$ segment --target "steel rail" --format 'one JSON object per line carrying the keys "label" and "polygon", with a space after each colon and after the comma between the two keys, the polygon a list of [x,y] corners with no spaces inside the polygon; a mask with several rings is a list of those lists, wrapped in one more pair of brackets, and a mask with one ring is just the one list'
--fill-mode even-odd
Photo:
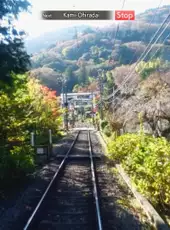
{"label": "steel rail", "polygon": [[93,185],[93,194],[95,199],[96,211],[97,216],[98,228],[99,230],[103,230],[101,216],[99,202],[97,187],[96,178],[94,166],[94,163],[92,153],[92,148],[90,135],[90,131],[88,131],[88,135],[89,147],[90,158],[91,166],[92,179]]}
{"label": "steel rail", "polygon": [[64,158],[59,166],[59,167],[52,179],[45,191],[36,207],[31,215],[31,216],[27,222],[24,228],[22,229],[25,230],[29,229],[29,228],[33,222],[34,219],[36,214],[39,209],[41,205],[44,200],[44,199],[49,191],[54,181],[63,167],[64,164],[67,158],[75,144],[80,133],[80,131],[78,131],[78,132],[75,139],[72,144],[70,148],[67,152]]}

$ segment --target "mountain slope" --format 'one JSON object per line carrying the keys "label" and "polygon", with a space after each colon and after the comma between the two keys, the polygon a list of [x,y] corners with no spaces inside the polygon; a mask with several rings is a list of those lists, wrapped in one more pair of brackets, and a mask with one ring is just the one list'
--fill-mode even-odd
{"label": "mountain slope", "polygon": [[[139,20],[131,22],[126,22],[120,25],[119,34],[118,32],[116,41],[114,41],[116,26],[114,25],[99,29],[87,27],[87,28],[78,30],[78,35],[67,40],[58,42],[47,49],[33,55],[31,59],[32,63],[32,68],[35,74],[36,72],[38,78],[42,79],[44,83],[60,92],[60,87],[61,83],[57,83],[57,77],[58,79],[62,72],[66,77],[69,83],[67,88],[71,92],[75,84],[86,85],[95,80],[98,75],[98,70],[112,71],[116,67],[135,63],[146,47],[146,46],[155,32],[159,27],[162,21],[166,16],[170,6],[164,6],[157,10],[153,21],[148,28],[148,21],[155,12],[155,9],[147,10],[145,13],[138,15]],[[159,57],[165,60],[170,60],[170,41],[167,39],[164,44],[161,44],[164,39],[170,32],[170,26],[169,26],[159,41],[154,47],[148,56],[146,61],[151,57],[157,49],[158,51],[154,57]],[[56,77],[56,84],[52,84],[51,76]],[[74,31],[74,28],[73,28],[69,30]],[[45,70],[45,77],[43,71]],[[37,67],[39,71],[36,71]],[[161,21],[157,19],[161,19]]]}
{"label": "mountain slope", "polygon": [[[60,41],[63,41],[71,39],[75,36],[75,28],[73,27],[68,27],[70,28],[57,29],[56,31],[48,32],[44,33],[44,34],[37,37],[36,38],[28,39],[25,40],[25,45],[27,50],[29,54],[33,54],[39,52],[44,49],[46,49],[52,45],[55,46],[56,43]],[[79,32],[83,31],[89,27],[85,25],[80,26],[82,27],[78,27],[76,28],[80,31]]]}

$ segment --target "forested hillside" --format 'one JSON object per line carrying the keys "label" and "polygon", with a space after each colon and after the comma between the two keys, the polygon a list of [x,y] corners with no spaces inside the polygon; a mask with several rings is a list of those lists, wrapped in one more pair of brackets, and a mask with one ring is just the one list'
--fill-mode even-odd
{"label": "forested hillside", "polygon": [[[127,22],[121,24],[115,40],[116,25],[109,26],[105,28],[93,28],[87,27],[82,31],[79,27],[70,40],[61,41],[57,41],[49,46],[49,48],[36,54],[32,55],[31,60],[32,66],[31,75],[39,78],[48,86],[60,92],[60,85],[61,73],[67,78],[68,84],[68,90],[71,92],[76,84],[84,87],[95,80],[98,75],[98,70],[102,69],[109,75],[109,71],[111,71],[116,67],[123,65],[130,65],[135,63],[146,47],[154,33],[159,28],[160,24],[167,14],[167,13],[170,8],[169,6],[165,6],[157,10],[156,16],[153,18],[156,9],[147,10],[147,11],[137,16],[137,21]],[[168,38],[162,43],[165,38],[170,32],[170,26],[168,28],[147,57],[145,61],[149,60],[155,52],[157,50],[158,50],[154,58],[158,57],[163,60],[170,60],[170,50],[169,46],[170,42]]]}

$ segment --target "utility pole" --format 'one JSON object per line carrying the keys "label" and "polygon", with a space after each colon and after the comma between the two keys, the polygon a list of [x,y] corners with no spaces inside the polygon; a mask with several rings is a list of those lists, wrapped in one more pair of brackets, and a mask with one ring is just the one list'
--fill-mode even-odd
{"label": "utility pole", "polygon": [[93,99],[94,95],[92,90],[91,98],[92,96],[92,113],[93,125],[94,127],[94,108]]}
{"label": "utility pole", "polygon": [[102,94],[103,88],[101,76],[101,69],[99,72],[99,84],[100,98],[100,104],[99,102],[100,106],[100,115],[102,121],[103,119],[103,105]]}
{"label": "utility pole", "polygon": [[[64,80],[62,78],[62,73],[61,75],[61,80],[62,88],[61,92],[62,98],[62,110],[65,106],[65,102],[64,93]],[[63,112],[63,130],[65,127],[65,115]]]}
{"label": "utility pole", "polygon": [[158,126],[156,128],[159,136],[161,136],[162,126],[160,117],[161,111],[161,103],[159,100],[157,103],[157,110],[158,118],[156,126]]}
{"label": "utility pole", "polygon": [[68,104],[67,91],[67,84],[65,84],[65,99],[66,97],[65,107],[66,111],[65,115],[65,119],[66,125],[65,123],[67,132],[68,130]]}
{"label": "utility pole", "polygon": [[62,101],[63,99],[62,110],[63,108],[65,109],[65,113],[63,115],[63,128],[65,128],[68,132],[68,107],[67,92],[67,83],[65,77],[64,78],[61,72],[61,76],[62,92]]}

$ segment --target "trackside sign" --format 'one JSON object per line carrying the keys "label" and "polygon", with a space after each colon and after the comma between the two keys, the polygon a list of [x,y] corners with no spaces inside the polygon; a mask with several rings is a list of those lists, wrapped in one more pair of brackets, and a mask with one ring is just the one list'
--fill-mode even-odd
{"label": "trackside sign", "polygon": [[115,20],[135,20],[135,11],[133,10],[129,10],[131,11],[127,10],[115,10]]}

